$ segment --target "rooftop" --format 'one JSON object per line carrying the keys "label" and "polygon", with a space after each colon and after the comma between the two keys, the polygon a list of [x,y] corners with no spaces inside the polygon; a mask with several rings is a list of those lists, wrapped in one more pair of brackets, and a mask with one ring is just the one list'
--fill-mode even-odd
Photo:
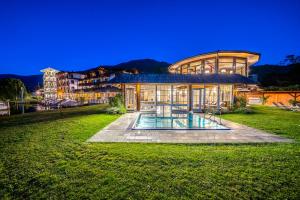
{"label": "rooftop", "polygon": [[250,66],[257,62],[259,60],[260,56],[260,54],[259,53],[242,50],[221,50],[217,51],[206,53],[201,54],[183,59],[183,60],[178,61],[175,63],[169,66],[169,70],[171,70],[175,68],[184,64],[185,64],[203,59],[215,57],[220,56],[220,57],[224,56],[244,58],[247,58],[248,62],[249,67]]}
{"label": "rooftop", "polygon": [[255,84],[257,83],[248,78],[238,74],[199,74],[195,75],[187,74],[122,74],[118,76],[107,82],[110,83],[229,83]]}

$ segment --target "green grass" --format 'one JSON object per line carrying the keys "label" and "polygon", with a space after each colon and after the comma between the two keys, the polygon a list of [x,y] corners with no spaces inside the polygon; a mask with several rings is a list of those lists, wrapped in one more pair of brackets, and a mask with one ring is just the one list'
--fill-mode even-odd
{"label": "green grass", "polygon": [[252,110],[254,111],[254,114],[229,114],[223,115],[223,118],[253,127],[264,130],[268,132],[273,133],[280,135],[283,135],[290,138],[300,140],[300,112],[295,112],[282,110],[277,108],[264,106],[252,106]]}
{"label": "green grass", "polygon": [[219,145],[149,144],[111,143],[101,143],[93,144],[85,142],[92,135],[109,123],[115,120],[118,116],[101,113],[103,106],[86,107],[67,109],[62,112],[33,113],[19,116],[0,118],[0,198],[15,199],[38,199],[42,198],[61,199],[172,199],[209,199],[213,198],[232,199],[299,199],[300,195],[300,158],[299,134],[300,114],[264,107],[254,107],[255,114],[248,115],[242,114],[229,114],[222,117],[282,135],[294,138],[297,142],[290,144]]}

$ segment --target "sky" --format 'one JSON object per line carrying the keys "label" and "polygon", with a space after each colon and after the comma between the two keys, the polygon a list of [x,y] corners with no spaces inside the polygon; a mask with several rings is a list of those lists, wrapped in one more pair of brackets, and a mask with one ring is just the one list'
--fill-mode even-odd
{"label": "sky", "polygon": [[61,70],[81,70],[103,65],[112,65],[131,60],[148,58],[171,63],[197,54],[219,50],[246,50],[261,53],[259,64],[277,64],[288,54],[300,55],[300,0],[229,0],[223,1],[217,0],[211,1],[177,0],[51,0],[0,0],[0,74],[8,73],[24,75],[39,74],[41,69],[49,66]]}

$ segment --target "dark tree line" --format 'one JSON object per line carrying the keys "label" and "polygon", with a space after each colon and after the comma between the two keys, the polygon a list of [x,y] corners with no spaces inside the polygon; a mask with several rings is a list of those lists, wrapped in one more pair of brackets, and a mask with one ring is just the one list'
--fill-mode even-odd
{"label": "dark tree line", "polygon": [[297,86],[294,88],[300,87],[300,56],[290,55],[288,55],[283,61],[280,65],[267,65],[253,66],[251,69],[251,74],[255,74],[258,76],[258,80],[262,87],[269,87],[271,86],[276,87],[280,87]]}
{"label": "dark tree line", "polygon": [[3,78],[5,79],[0,79],[0,99],[3,100],[10,100],[12,101],[20,99],[21,95],[21,91],[23,87],[24,93],[24,99],[27,95],[27,91],[26,88],[24,84],[21,80],[12,78]]}

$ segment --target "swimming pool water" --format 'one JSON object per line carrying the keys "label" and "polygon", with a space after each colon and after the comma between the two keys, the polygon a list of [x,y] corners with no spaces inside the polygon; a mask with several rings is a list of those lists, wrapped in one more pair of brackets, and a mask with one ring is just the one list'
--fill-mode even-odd
{"label": "swimming pool water", "polygon": [[228,128],[217,123],[211,120],[203,118],[198,114],[191,114],[193,113],[175,115],[167,117],[163,116],[160,116],[154,113],[141,113],[133,126],[133,129],[205,129],[222,130],[228,129]]}

